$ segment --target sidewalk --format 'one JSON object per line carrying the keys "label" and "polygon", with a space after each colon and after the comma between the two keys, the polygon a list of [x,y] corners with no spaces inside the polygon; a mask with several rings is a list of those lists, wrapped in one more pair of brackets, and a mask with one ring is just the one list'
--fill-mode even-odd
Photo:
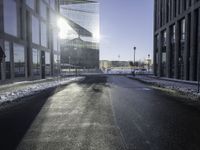
{"label": "sidewalk", "polygon": [[200,94],[198,92],[198,86],[196,81],[189,81],[173,79],[165,78],[159,78],[154,76],[136,75],[135,77],[131,76],[128,76],[128,77],[133,79],[138,80],[145,83],[156,86],[157,87],[164,88],[164,89],[169,91],[170,93],[170,90],[176,92],[176,94],[183,96],[190,99],[196,100],[200,99]]}
{"label": "sidewalk", "polygon": [[85,77],[72,77],[60,78],[54,77],[56,78],[51,78],[39,80],[31,81],[25,81],[8,84],[2,85],[0,87],[0,105],[6,102],[10,102],[23,97],[36,94],[44,90],[62,85],[69,84],[69,83],[78,81],[83,79]]}

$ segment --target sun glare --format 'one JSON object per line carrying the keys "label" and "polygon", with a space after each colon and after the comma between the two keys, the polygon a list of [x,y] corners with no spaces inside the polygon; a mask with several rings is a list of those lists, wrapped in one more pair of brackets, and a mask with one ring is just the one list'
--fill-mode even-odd
{"label": "sun glare", "polygon": [[100,34],[99,30],[95,30],[93,33],[93,38],[96,42],[100,42]]}
{"label": "sun glare", "polygon": [[59,34],[58,34],[60,39],[72,39],[77,37],[78,36],[77,34],[73,29],[68,23],[66,19],[62,18],[59,18],[57,21],[57,25],[59,29]]}

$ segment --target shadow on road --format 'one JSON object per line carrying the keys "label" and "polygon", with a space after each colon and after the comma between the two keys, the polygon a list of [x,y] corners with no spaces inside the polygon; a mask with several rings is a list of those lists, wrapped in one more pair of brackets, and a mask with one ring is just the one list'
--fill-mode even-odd
{"label": "shadow on road", "polygon": [[26,132],[45,103],[48,98],[49,97],[57,91],[58,89],[53,88],[42,92],[37,95],[24,98],[20,99],[15,102],[1,106],[0,107],[0,149],[5,150],[11,150],[16,149],[16,148],[20,141],[23,137]]}

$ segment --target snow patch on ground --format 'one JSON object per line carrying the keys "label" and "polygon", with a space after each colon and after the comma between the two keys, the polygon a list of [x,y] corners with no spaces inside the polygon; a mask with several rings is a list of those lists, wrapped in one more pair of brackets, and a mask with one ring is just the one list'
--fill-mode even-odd
{"label": "snow patch on ground", "polygon": [[44,90],[55,87],[62,85],[64,85],[75,81],[79,81],[84,79],[84,77],[69,77],[67,78],[57,79],[50,81],[48,81],[40,83],[33,83],[28,84],[25,86],[19,87],[15,87],[15,84],[13,84],[13,88],[11,88],[0,90],[0,104],[7,102],[10,102],[23,97],[33,95],[38,93]]}
{"label": "snow patch on ground", "polygon": [[163,88],[176,91],[185,96],[189,97],[193,99],[199,99],[200,97],[200,92],[199,94],[197,90],[198,88],[196,83],[192,82],[191,83],[179,80],[174,80],[176,79],[171,80],[163,79],[156,78],[155,76],[138,76],[132,77],[134,76],[128,76],[131,78],[136,79],[149,84],[157,86]]}

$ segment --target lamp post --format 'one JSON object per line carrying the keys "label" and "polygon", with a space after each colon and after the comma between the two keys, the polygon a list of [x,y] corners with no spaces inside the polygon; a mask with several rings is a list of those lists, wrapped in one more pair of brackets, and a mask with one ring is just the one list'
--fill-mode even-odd
{"label": "lamp post", "polygon": [[135,57],[136,47],[135,46],[133,47],[134,53],[134,66],[135,64]]}
{"label": "lamp post", "polygon": [[150,54],[148,54],[148,73],[150,70]]}

